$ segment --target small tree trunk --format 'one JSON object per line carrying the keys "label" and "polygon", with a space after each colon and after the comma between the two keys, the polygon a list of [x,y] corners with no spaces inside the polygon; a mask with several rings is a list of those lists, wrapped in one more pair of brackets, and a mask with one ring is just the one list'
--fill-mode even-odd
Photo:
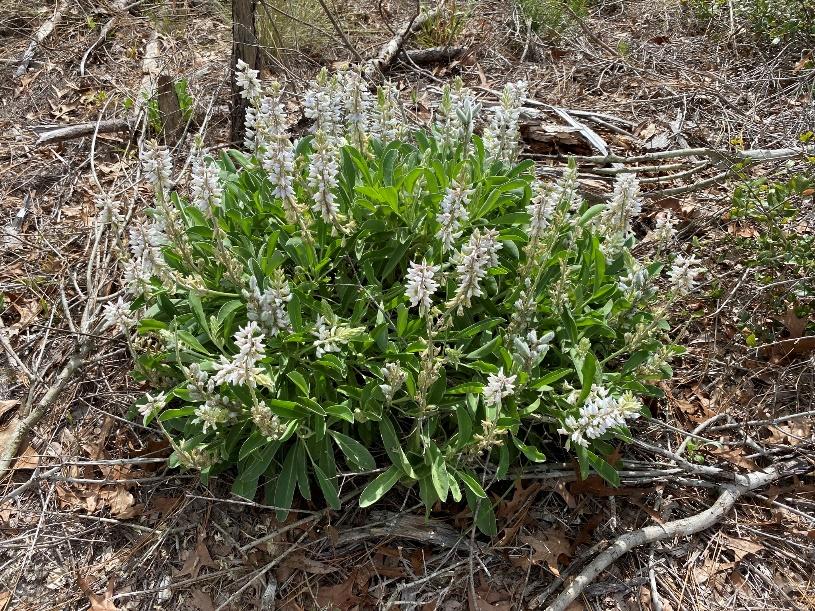
{"label": "small tree trunk", "polygon": [[175,87],[175,82],[173,78],[164,74],[160,74],[157,81],[158,87],[157,86],[158,105],[162,120],[165,144],[169,146],[175,146],[181,134],[184,127],[182,117],[182,113]]}
{"label": "small tree trunk", "polygon": [[256,0],[233,0],[232,7],[233,27],[232,25],[233,40],[230,77],[232,94],[231,127],[230,138],[234,146],[241,147],[244,139],[245,127],[244,123],[248,102],[241,97],[234,76],[238,60],[242,60],[251,68],[260,70],[262,55],[259,49],[255,23],[256,5]]}

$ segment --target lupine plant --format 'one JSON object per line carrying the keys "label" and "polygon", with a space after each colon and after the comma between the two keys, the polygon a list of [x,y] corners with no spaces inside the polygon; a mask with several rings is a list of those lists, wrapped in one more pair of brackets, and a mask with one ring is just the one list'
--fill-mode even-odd
{"label": "lupine plant", "polygon": [[[145,424],[157,422],[174,447],[171,464],[199,470],[204,478],[234,468],[234,493],[252,499],[262,484],[266,501],[285,515],[297,496],[338,509],[348,473],[366,474],[359,504],[370,506],[397,484],[416,488],[428,511],[439,501],[467,502],[481,531],[495,532],[495,521],[486,488],[551,455],[572,452],[584,477],[594,470],[614,485],[619,482],[614,468],[603,458],[632,436],[627,423],[646,411],[640,397],[660,395],[654,383],[670,375],[669,359],[681,350],[667,340],[666,308],[672,296],[691,290],[700,271],[694,257],[677,257],[666,278],[660,263],[636,260],[631,220],[641,207],[636,177],[621,175],[608,204],[589,206],[579,195],[576,169],[572,163],[554,184],[537,181],[531,161],[519,161],[518,122],[525,84],[511,84],[475,133],[481,105],[461,81],[445,86],[439,111],[429,127],[409,126],[391,83],[372,93],[359,73],[318,74],[305,98],[305,115],[313,121],[312,132],[293,141],[279,83],[262,84],[256,72],[241,64],[237,78],[249,103],[246,153],[230,149],[215,159],[197,151],[187,194],[174,186],[168,151],[150,143],[143,152],[144,172],[155,193],[155,205],[131,229],[123,276],[132,300],[108,305],[108,324],[125,330],[135,323],[138,333],[128,340],[137,355],[135,375],[156,388],[136,403]],[[656,252],[668,255],[674,232],[672,219],[662,218],[648,239],[657,243]]]}

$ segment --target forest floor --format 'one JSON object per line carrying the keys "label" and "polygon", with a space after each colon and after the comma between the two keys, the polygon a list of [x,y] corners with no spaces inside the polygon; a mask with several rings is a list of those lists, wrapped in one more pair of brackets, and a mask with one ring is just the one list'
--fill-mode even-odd
{"label": "forest floor", "polygon": [[[303,504],[282,524],[268,508],[230,495],[228,476],[202,485],[194,474],[166,469],[167,444],[157,430],[134,423],[130,405],[143,390],[129,378],[130,362],[123,340],[86,333],[91,283],[111,294],[119,287],[94,242],[95,196],[105,190],[119,195],[136,214],[144,204],[136,142],[151,129],[147,120],[123,130],[37,145],[41,127],[134,118],[147,68],[185,81],[192,102],[190,128],[173,153],[179,172],[199,131],[209,145],[229,141],[229,11],[216,2],[141,1],[126,7],[105,1],[13,2],[0,4],[0,332],[6,365],[0,373],[0,449],[11,441],[9,432],[32,412],[41,413],[0,485],[0,609],[348,609],[495,610],[545,608],[620,534],[702,513],[729,489],[725,473],[761,473],[797,461],[812,465],[815,356],[812,277],[785,265],[754,263],[773,227],[732,215],[734,191],[757,178],[809,172],[801,139],[815,124],[813,56],[782,46],[761,46],[700,21],[676,0],[613,2],[593,6],[556,41],[540,38],[510,1],[447,2],[445,15],[407,42],[407,49],[450,44],[464,49],[455,61],[420,66],[398,61],[387,70],[420,121],[428,119],[439,98],[439,83],[458,75],[491,105],[504,82],[527,79],[530,99],[524,118],[525,155],[536,160],[540,176],[557,176],[569,156],[577,156],[585,196],[603,198],[620,168],[639,168],[647,198],[637,227],[643,234],[666,209],[679,218],[682,248],[702,258],[709,272],[701,290],[672,313],[674,341],[689,347],[648,418],[636,426],[639,443],[621,449],[622,488],[611,489],[595,477],[579,482],[572,465],[546,465],[514,483],[496,503],[499,535],[491,540],[473,533],[468,514],[453,504],[437,507],[426,521],[415,493],[393,494],[371,512],[350,502],[338,513]],[[815,480],[810,473],[782,477],[741,495],[732,510],[703,531],[637,547],[593,578],[568,609],[815,609]],[[354,55],[338,38],[319,3],[260,2],[268,69],[291,90],[290,110],[299,117],[299,96],[320,65],[344,66]],[[335,0],[330,9],[357,54],[371,58],[412,15],[413,3]],[[815,205],[811,188],[794,200],[793,234],[805,238],[815,231]],[[27,69],[18,71],[21,58],[43,24],[58,14],[54,29],[37,45]],[[627,159],[610,163],[591,158],[608,153]],[[344,492],[364,485],[350,478]]]}

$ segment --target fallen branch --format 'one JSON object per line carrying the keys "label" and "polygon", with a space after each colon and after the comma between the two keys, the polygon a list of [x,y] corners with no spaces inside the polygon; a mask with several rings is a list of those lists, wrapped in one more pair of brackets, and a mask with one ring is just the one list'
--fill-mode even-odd
{"label": "fallen branch", "polygon": [[465,47],[441,46],[422,49],[414,49],[403,52],[412,64],[422,65],[448,63],[453,61],[462,55],[465,51]]}
{"label": "fallen branch", "polygon": [[[748,475],[733,474],[733,483],[720,483],[721,494],[711,507],[691,517],[676,520],[659,525],[652,525],[620,536],[604,551],[594,558],[569,584],[546,609],[550,611],[563,611],[591,584],[593,580],[618,559],[635,548],[672,537],[693,535],[714,525],[727,515],[739,498],[743,495],[765,486],[783,477],[810,472],[813,466],[801,459],[794,459]],[[542,600],[534,608],[541,606]]]}
{"label": "fallen branch", "polygon": [[370,516],[368,524],[361,527],[344,530],[340,532],[334,545],[337,548],[354,543],[370,539],[394,538],[405,539],[438,546],[443,548],[454,549],[460,546],[468,547],[467,542],[463,539],[462,535],[446,524],[437,520],[426,520],[424,516],[419,516],[407,513],[396,513],[384,511],[373,511]]}
{"label": "fallen branch", "polygon": [[114,16],[104,24],[97,39],[90,45],[83,55],[79,68],[79,73],[81,77],[85,77],[85,66],[88,59],[91,55],[106,39],[108,34],[116,22],[116,16]]}
{"label": "fallen branch", "polygon": [[11,429],[5,447],[0,448],[0,479],[8,472],[22,442],[30,430],[37,424],[48,409],[62,393],[69,382],[73,379],[74,375],[83,365],[84,360],[90,350],[89,341],[84,341],[75,354],[70,357],[55,381],[48,389],[38,403],[31,408],[29,412],[20,419],[16,420],[10,425]]}
{"label": "fallen branch", "polygon": [[382,47],[377,57],[367,61],[363,69],[363,72],[367,79],[372,79],[377,74],[382,74],[393,61],[400,51],[406,40],[428,21],[436,16],[438,8],[424,13],[419,13],[400,30],[395,35],[391,40]]}
{"label": "fallen branch", "polygon": [[132,130],[132,125],[130,121],[122,119],[115,119],[97,122],[92,122],[66,126],[35,126],[31,128],[39,136],[35,144],[39,145],[84,137],[97,133],[103,133],[126,132]]}
{"label": "fallen branch", "polygon": [[33,59],[37,49],[52,32],[61,19],[63,13],[66,8],[66,2],[61,2],[56,8],[53,15],[42,24],[38,29],[33,39],[24,53],[15,72],[15,77],[20,78],[27,72],[31,62]]}

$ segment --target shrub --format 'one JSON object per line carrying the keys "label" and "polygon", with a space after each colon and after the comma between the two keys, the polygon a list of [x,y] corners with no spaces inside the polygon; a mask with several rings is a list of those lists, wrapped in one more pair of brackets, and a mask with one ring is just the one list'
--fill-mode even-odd
{"label": "shrub", "polygon": [[[145,173],[156,191],[155,207],[131,229],[125,279],[135,301],[108,305],[108,322],[124,328],[138,320],[137,376],[162,390],[137,402],[145,423],[156,420],[174,445],[172,464],[199,469],[205,478],[236,466],[234,492],[251,499],[264,481],[266,501],[286,513],[296,494],[313,500],[316,486],[329,507],[340,506],[339,474],[347,469],[377,475],[361,492],[360,505],[371,505],[397,483],[416,487],[428,510],[438,501],[466,499],[484,533],[496,529],[484,482],[500,479],[565,447],[575,453],[584,477],[592,469],[615,485],[618,474],[605,460],[615,441],[631,439],[626,423],[645,410],[637,396],[660,396],[653,383],[671,374],[668,360],[681,349],[666,342],[665,306],[655,309],[661,264],[637,261],[631,254],[631,219],[640,207],[636,178],[622,175],[608,205],[588,206],[579,195],[573,164],[555,185],[536,182],[531,161],[517,162],[519,107],[524,95],[523,83],[508,85],[481,138],[472,132],[480,106],[461,82],[447,87],[431,128],[408,128],[393,88],[386,84],[374,100],[357,72],[330,77],[324,70],[305,97],[305,114],[314,121],[313,134],[291,142],[278,83],[263,94],[256,73],[243,67],[238,77],[252,106],[247,117],[249,154],[228,150],[216,161],[197,154],[189,196],[172,189],[170,155],[153,144],[144,153]],[[691,289],[698,270],[695,258],[679,256],[669,273],[672,296]],[[671,219],[662,219],[649,239],[668,245],[674,233]]]}
{"label": "shrub", "polygon": [[570,33],[576,24],[576,20],[588,16],[588,0],[516,0],[517,5],[533,30],[539,35],[548,41],[555,42],[559,41]]}
{"label": "shrub", "polygon": [[[815,265],[815,238],[812,233],[813,204],[812,197],[815,192],[814,159],[798,164],[791,162],[773,175],[741,181],[734,190],[730,219],[745,226],[746,231],[735,231],[732,237],[733,246],[743,264],[754,271],[757,282],[763,289],[760,300],[753,301],[752,308],[745,308],[741,315],[743,323],[751,319],[759,333],[765,330],[767,318],[783,319],[790,309],[800,318],[806,319],[811,315],[815,301],[815,284],[812,280],[812,270]],[[757,338],[751,334],[747,341],[754,344]],[[776,339],[770,336],[763,338],[769,341]]]}
{"label": "shrub", "polygon": [[815,39],[815,7],[810,0],[735,0],[731,2],[724,0],[689,0],[688,4],[698,17],[707,21],[721,21],[731,27],[737,22],[748,33],[760,42],[811,44]]}

